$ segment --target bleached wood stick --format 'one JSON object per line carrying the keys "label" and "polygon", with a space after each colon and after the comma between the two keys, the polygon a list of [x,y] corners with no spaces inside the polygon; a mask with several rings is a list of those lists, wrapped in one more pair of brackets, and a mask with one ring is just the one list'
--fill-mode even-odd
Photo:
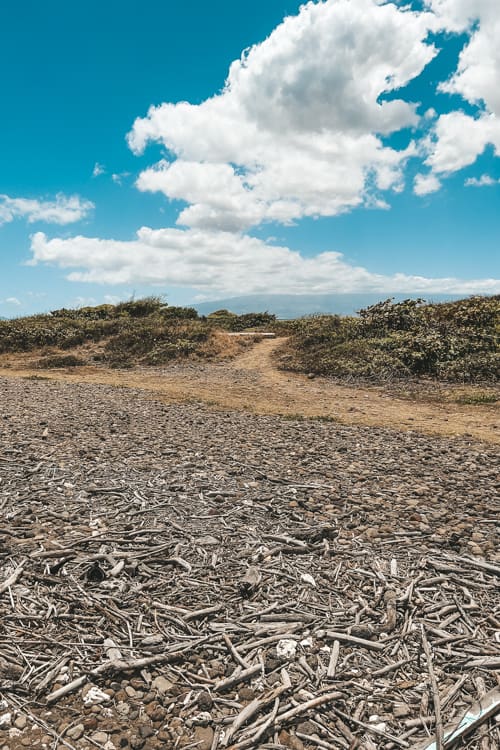
{"label": "bleached wood stick", "polygon": [[436,743],[435,741],[436,750],[443,750],[444,745],[443,740],[444,735],[443,724],[441,714],[441,707],[438,687],[434,672],[431,652],[423,624],[421,626],[423,648],[424,648],[427,660],[427,664],[433,700],[436,723]]}
{"label": "bleached wood stick", "polygon": [[23,572],[26,560],[19,564],[13,572],[0,586],[0,595],[7,590],[20,578]]}
{"label": "bleached wood stick", "polygon": [[339,656],[340,646],[340,642],[337,640],[335,640],[333,646],[330,656],[329,664],[327,672],[327,678],[333,678],[335,675],[336,668]]}
{"label": "bleached wood stick", "polygon": [[386,648],[386,644],[360,638],[343,633],[330,631],[326,631],[325,635],[329,638],[343,642],[350,643],[354,645],[361,646],[372,650],[381,651]]}

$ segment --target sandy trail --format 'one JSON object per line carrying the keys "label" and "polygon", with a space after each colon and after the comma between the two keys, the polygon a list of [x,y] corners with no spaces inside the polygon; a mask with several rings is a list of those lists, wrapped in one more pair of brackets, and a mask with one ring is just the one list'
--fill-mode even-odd
{"label": "sandy trail", "polygon": [[282,345],[283,339],[265,339],[230,361],[214,363],[176,363],[161,369],[110,370],[96,367],[42,371],[13,365],[0,369],[0,375],[8,377],[45,377],[61,381],[95,383],[144,389],[168,403],[192,401],[200,401],[219,408],[249,411],[259,414],[278,414],[298,417],[330,419],[345,424],[380,426],[450,436],[459,435],[492,443],[500,443],[498,408],[494,405],[463,405],[451,402],[431,402],[410,400],[390,394],[382,387],[343,386],[324,378],[311,379],[303,375],[280,371],[273,360],[276,350]]}

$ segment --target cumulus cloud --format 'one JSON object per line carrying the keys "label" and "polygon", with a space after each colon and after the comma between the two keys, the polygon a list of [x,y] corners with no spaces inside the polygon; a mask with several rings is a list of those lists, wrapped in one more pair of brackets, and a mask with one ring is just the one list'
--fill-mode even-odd
{"label": "cumulus cloud", "polygon": [[78,196],[66,196],[59,194],[52,201],[22,198],[12,198],[6,195],[0,195],[0,225],[11,222],[17,218],[24,218],[30,223],[41,222],[61,225],[65,225],[79,221],[87,216],[94,207],[93,203]]}
{"label": "cumulus cloud", "polygon": [[332,216],[361,205],[385,205],[376,192],[402,189],[404,163],[416,153],[414,144],[399,151],[384,145],[382,136],[417,125],[416,103],[399,98],[396,92],[421,73],[437,52],[427,34],[436,27],[436,15],[374,0],[326,0],[320,3],[306,2],[296,16],[286,18],[265,41],[250,48],[231,65],[223,92],[196,105],[185,102],[164,104],[150,109],[147,116],[136,120],[128,137],[131,150],[140,154],[150,142],[158,142],[167,148],[168,158],[141,172],[136,186],[142,191],[162,192],[167,197],[188,203],[177,222],[188,227],[236,231],[268,221],[289,223],[306,216]]}
{"label": "cumulus cloud", "polygon": [[16,306],[20,306],[21,305],[21,301],[16,297],[12,296],[2,300],[0,300],[1,305],[2,304],[7,304]]}
{"label": "cumulus cloud", "polygon": [[441,188],[441,184],[437,177],[431,173],[432,174],[417,174],[414,180],[414,193],[419,196],[423,196],[437,191]]}
{"label": "cumulus cloud", "polygon": [[495,185],[500,184],[500,180],[492,178],[490,175],[484,174],[477,178],[473,177],[465,180],[464,185],[467,187],[476,187],[491,186]]}
{"label": "cumulus cloud", "polygon": [[472,164],[488,145],[492,146],[496,155],[500,155],[500,46],[498,42],[500,35],[500,15],[498,11],[498,0],[428,0],[428,6],[436,13],[436,17],[443,29],[453,32],[469,32],[469,39],[460,54],[457,68],[449,79],[439,84],[439,91],[457,95],[476,109],[473,115],[459,111],[443,114],[439,117],[428,143],[429,156],[426,163],[438,174],[446,175]]}
{"label": "cumulus cloud", "polygon": [[211,297],[268,292],[282,293],[371,292],[415,292],[428,293],[447,292],[460,294],[500,292],[500,279],[465,281],[449,278],[435,279],[398,273],[391,275],[376,274],[347,262],[340,253],[331,251],[322,253],[313,258],[307,258],[284,246],[270,245],[257,238],[229,232],[171,228],[155,230],[143,226],[138,232],[136,239],[131,242],[99,239],[79,236],[71,239],[49,239],[42,233],[36,233],[32,239],[33,264],[40,262],[54,264],[69,271],[68,280],[108,284],[143,284],[177,286],[194,288]]}
{"label": "cumulus cloud", "polygon": [[[33,263],[49,263],[68,270],[69,280],[94,283],[167,285],[194,288],[206,297],[268,291],[283,292],[447,292],[461,294],[500,291],[500,280],[461,281],[453,278],[436,279],[402,274],[382,275],[351,264],[338,252],[329,251],[308,259],[293,250],[244,234],[264,222],[291,224],[305,217],[334,216],[358,207],[388,209],[390,193],[403,191],[407,160],[418,159],[421,167],[413,183],[413,192],[421,197],[438,191],[447,175],[473,163],[489,144],[500,150],[498,70],[499,53],[495,41],[499,37],[497,0],[424,0],[424,9],[394,0],[325,0],[305,3],[295,16],[286,18],[263,42],[252,47],[231,64],[223,91],[200,103],[163,103],[135,121],[127,139],[131,150],[141,155],[150,143],[162,145],[164,158],[142,170],[135,185],[141,192],[159,192],[180,205],[176,228],[154,229],[143,227],[131,242],[79,236],[71,239],[50,239],[38,232],[32,239]],[[469,34],[455,71],[439,88],[442,93],[461,97],[463,108],[441,114],[431,107],[419,117],[420,102],[408,100],[406,85],[419,76],[438,51],[432,40],[442,32]],[[407,128],[406,148],[391,147],[390,135]],[[128,174],[111,174],[116,183]]]}

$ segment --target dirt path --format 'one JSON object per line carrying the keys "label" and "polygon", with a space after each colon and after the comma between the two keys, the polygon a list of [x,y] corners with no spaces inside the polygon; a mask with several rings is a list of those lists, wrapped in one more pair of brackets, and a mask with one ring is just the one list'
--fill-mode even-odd
{"label": "dirt path", "polygon": [[70,382],[97,383],[140,388],[154,393],[166,402],[202,401],[215,407],[249,411],[260,414],[278,414],[294,417],[318,418],[348,424],[379,426],[444,435],[460,435],[493,443],[500,443],[499,417],[496,405],[462,405],[450,402],[440,403],[408,400],[391,395],[384,388],[343,386],[322,378],[309,379],[305,376],[279,371],[272,358],[283,340],[277,339],[265,339],[231,361],[220,363],[190,363],[174,364],[164,369],[108,370],[96,367],[84,367],[73,370],[60,370],[44,371],[42,376],[40,370],[5,368],[0,369],[0,375],[6,376],[43,377]]}

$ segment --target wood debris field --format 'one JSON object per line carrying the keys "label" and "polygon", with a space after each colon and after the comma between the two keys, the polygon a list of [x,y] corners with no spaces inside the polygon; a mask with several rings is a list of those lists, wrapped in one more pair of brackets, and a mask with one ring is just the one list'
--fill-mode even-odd
{"label": "wood debris field", "polygon": [[500,747],[500,653],[498,452],[494,446],[464,438],[438,437],[373,427],[211,409],[199,403],[166,405],[138,390],[57,382],[40,379],[1,379],[0,385],[0,749],[141,750],[180,749],[366,750],[464,748],[491,750]]}

